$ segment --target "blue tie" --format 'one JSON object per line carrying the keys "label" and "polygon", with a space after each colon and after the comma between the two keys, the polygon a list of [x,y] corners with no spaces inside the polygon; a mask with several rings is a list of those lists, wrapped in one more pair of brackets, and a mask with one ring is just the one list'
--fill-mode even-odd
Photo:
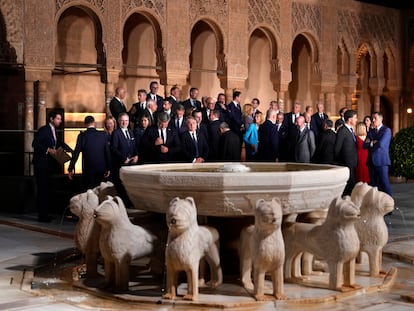
{"label": "blue tie", "polygon": [[356,142],[356,137],[354,133],[353,128],[350,128],[353,138],[354,142]]}

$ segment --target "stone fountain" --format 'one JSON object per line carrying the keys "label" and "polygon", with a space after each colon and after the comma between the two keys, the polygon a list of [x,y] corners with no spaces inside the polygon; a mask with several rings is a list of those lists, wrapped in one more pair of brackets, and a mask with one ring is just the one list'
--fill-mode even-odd
{"label": "stone fountain", "polygon": [[349,175],[348,168],[328,165],[289,163],[245,163],[160,164],[137,166],[121,167],[120,175],[129,196],[135,208],[164,214],[171,198],[192,196],[197,203],[198,215],[208,216],[231,217],[253,216],[253,207],[258,199],[270,199],[277,196],[282,201],[283,215],[304,213],[319,210],[325,210],[333,199],[341,195]]}

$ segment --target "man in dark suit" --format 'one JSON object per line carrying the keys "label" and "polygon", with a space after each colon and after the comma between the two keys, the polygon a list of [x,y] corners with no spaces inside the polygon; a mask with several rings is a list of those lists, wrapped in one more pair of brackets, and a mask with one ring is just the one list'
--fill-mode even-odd
{"label": "man in dark suit", "polygon": [[95,120],[93,116],[86,116],[84,122],[85,126],[87,127],[86,131],[82,132],[78,135],[75,149],[71,160],[68,169],[69,174],[68,175],[69,179],[73,180],[75,165],[78,159],[80,152],[82,152],[82,178],[84,189],[91,189],[99,185],[101,181],[102,181],[110,175],[110,169],[111,165],[110,160],[110,152],[107,134],[103,131],[98,131],[95,126]]}
{"label": "man in dark suit", "polygon": [[202,122],[207,125],[208,125],[210,117],[210,115],[215,108],[216,103],[213,97],[207,97],[205,100],[206,107],[204,107],[201,109],[202,113]]}
{"label": "man in dark suit", "polygon": [[340,127],[337,133],[334,152],[336,160],[339,165],[348,167],[350,175],[342,195],[350,195],[354,187],[355,183],[355,176],[354,172],[358,162],[356,139],[353,129],[356,125],[357,121],[357,115],[356,111],[352,110],[347,110],[344,115],[344,125]]}
{"label": "man in dark suit", "polygon": [[332,120],[326,119],[323,123],[323,130],[320,134],[315,153],[314,160],[315,163],[328,164],[335,164],[334,150],[336,138],[336,133],[332,130],[333,124]]}
{"label": "man in dark suit", "polygon": [[219,161],[240,161],[241,157],[240,147],[241,143],[239,136],[232,131],[230,129],[229,125],[225,122],[221,122],[219,127],[221,135],[219,143],[219,151],[218,149],[219,155]]}
{"label": "man in dark suit", "polygon": [[349,109],[346,107],[341,107],[339,111],[339,120],[338,118],[335,122],[335,131],[338,131],[340,127],[344,125],[345,122],[344,117],[345,112]]}
{"label": "man in dark suit", "polygon": [[180,102],[181,95],[181,91],[179,87],[176,85],[174,85],[170,90],[170,96],[166,98],[171,102],[173,111],[174,111],[177,109],[178,105]]}
{"label": "man in dark suit", "polygon": [[265,162],[274,162],[278,160],[279,154],[279,133],[276,125],[277,113],[275,110],[271,109],[267,111],[266,117],[266,121],[260,125],[258,133],[259,140],[258,147],[258,160]]}
{"label": "man in dark suit", "polygon": [[181,149],[180,137],[174,127],[169,126],[170,119],[167,113],[162,112],[158,114],[158,123],[148,128],[143,135],[142,141],[144,156],[144,163],[170,163],[176,161]]}
{"label": "man in dark suit", "polygon": [[311,117],[311,129],[314,131],[316,140],[317,142],[319,138],[319,136],[324,130],[323,126],[324,122],[324,121],[328,119],[328,115],[325,113],[324,108],[324,104],[322,103],[318,103],[316,109],[317,107],[317,112],[314,113]]}
{"label": "man in dark suit", "polygon": [[388,170],[391,163],[389,155],[389,147],[391,140],[391,130],[383,124],[383,115],[379,112],[374,112],[372,115],[372,124],[373,128],[367,134],[367,136],[363,144],[363,148],[368,149],[368,157],[367,162],[370,178],[370,185],[374,187],[378,187],[378,190],[385,192],[390,195],[392,195],[390,185],[389,183]]}
{"label": "man in dark suit", "polygon": [[227,106],[227,115],[229,123],[230,129],[239,136],[240,140],[242,137],[242,127],[243,123],[242,114],[242,110],[240,104],[241,91],[234,91],[233,94],[233,100]]}
{"label": "man in dark suit", "polygon": [[285,114],[284,119],[284,124],[287,129],[287,133],[288,155],[288,161],[290,161],[294,162],[295,160],[295,153],[294,149],[296,144],[296,139],[298,130],[296,124],[296,118],[300,116],[301,115],[300,110],[301,112],[301,104],[299,103],[295,103],[292,111]]}
{"label": "man in dark suit", "polygon": [[53,111],[48,114],[48,124],[45,125],[39,128],[35,134],[32,144],[34,151],[33,159],[34,171],[37,189],[37,203],[36,201],[39,222],[51,222],[51,219],[48,214],[49,212],[50,189],[52,188],[51,179],[52,174],[60,168],[58,162],[53,157],[56,153],[57,147],[62,147],[64,150],[72,152],[72,149],[61,140],[56,133],[56,129],[62,124],[62,116],[60,112]]}
{"label": "man in dark suit", "polygon": [[119,175],[119,171],[122,166],[129,165],[134,165],[138,163],[138,153],[136,147],[135,139],[132,131],[128,128],[129,122],[129,117],[127,113],[121,113],[118,118],[118,123],[121,125],[111,134],[111,142],[110,146],[112,154],[113,180],[116,190],[124,202],[126,207],[131,207],[132,204],[129,198],[123,185]]}
{"label": "man in dark suit", "polygon": [[144,115],[148,116],[148,118],[150,122],[150,126],[156,124],[157,122],[157,113],[158,115],[157,108],[158,108],[156,103],[154,100],[150,99],[148,99],[147,102],[147,106],[145,110],[144,111]]}
{"label": "man in dark suit", "polygon": [[208,161],[213,162],[218,161],[219,145],[221,133],[220,132],[220,111],[218,110],[213,110],[210,114],[209,123],[207,127],[208,132],[208,136],[209,152]]}
{"label": "man in dark suit", "polygon": [[188,117],[186,121],[187,126],[188,130],[185,131],[181,137],[181,146],[183,155],[183,159],[185,162],[196,163],[204,163],[208,156],[209,150],[208,144],[206,138],[202,135],[197,135],[197,124],[196,120],[192,117]]}
{"label": "man in dark suit", "polygon": [[138,96],[138,102],[134,103],[128,113],[130,118],[130,122],[133,126],[134,128],[139,125],[139,120],[141,116],[145,112],[146,108],[146,102],[147,94],[146,90],[142,89],[137,90]]}
{"label": "man in dark suit", "polygon": [[153,99],[157,105],[157,111],[162,111],[163,109],[163,102],[164,98],[161,96],[156,93],[158,93],[159,85],[157,81],[152,81],[149,86],[150,90],[148,94],[147,95],[147,100],[149,99]]}
{"label": "man in dark suit", "polygon": [[284,114],[283,112],[277,112],[276,127],[279,135],[278,136],[279,144],[278,148],[279,152],[279,157],[278,155],[279,162],[286,162],[289,160],[288,139],[288,131],[287,126],[284,122]]}
{"label": "man in dark suit", "polygon": [[176,108],[170,121],[170,125],[168,126],[174,127],[177,131],[180,137],[187,130],[186,121],[185,110],[183,105],[179,103],[176,107]]}
{"label": "man in dark suit", "polygon": [[123,112],[127,112],[125,104],[123,102],[126,96],[126,92],[125,88],[121,87],[117,87],[115,91],[115,95],[110,102],[109,106],[111,114],[117,121],[118,119],[119,114]]}
{"label": "man in dark suit", "polygon": [[189,98],[183,102],[182,103],[186,111],[193,109],[201,110],[202,106],[200,101],[197,98],[199,94],[199,89],[194,87],[192,87],[189,92]]}

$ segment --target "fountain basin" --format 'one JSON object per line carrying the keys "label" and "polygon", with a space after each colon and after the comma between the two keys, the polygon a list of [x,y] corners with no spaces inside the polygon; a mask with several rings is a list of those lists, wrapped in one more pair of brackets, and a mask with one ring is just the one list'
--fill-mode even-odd
{"label": "fountain basin", "polygon": [[[349,175],[349,171],[347,167],[328,165],[293,163],[263,163],[259,162],[233,163],[219,163],[215,162],[196,164],[187,163],[169,164],[154,164],[122,167],[120,171],[120,177],[135,208],[154,212],[163,213],[167,210],[170,200],[177,196],[182,198],[190,196],[195,199],[198,215],[226,217],[251,216],[257,200],[262,199],[268,200],[274,197],[280,198],[284,214],[301,213],[327,209],[331,200],[341,195]],[[226,170],[226,166],[232,169]],[[238,165],[242,167],[238,170]]]}

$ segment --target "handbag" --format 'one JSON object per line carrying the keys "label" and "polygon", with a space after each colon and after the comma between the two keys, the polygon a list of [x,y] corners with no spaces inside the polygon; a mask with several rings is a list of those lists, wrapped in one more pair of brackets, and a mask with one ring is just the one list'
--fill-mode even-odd
{"label": "handbag", "polygon": [[59,164],[63,166],[64,164],[65,163],[71,160],[71,156],[67,153],[65,151],[62,147],[58,147],[60,148],[56,149],[56,152],[53,156],[51,153],[51,155]]}

